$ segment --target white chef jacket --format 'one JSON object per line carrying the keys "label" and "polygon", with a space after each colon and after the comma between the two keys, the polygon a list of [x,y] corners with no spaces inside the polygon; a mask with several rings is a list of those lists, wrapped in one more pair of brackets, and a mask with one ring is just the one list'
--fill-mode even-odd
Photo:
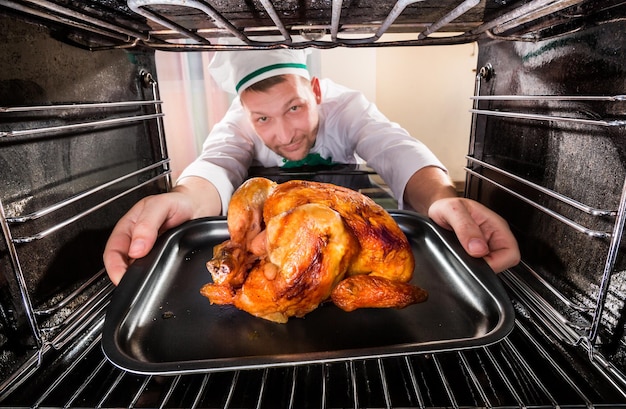
{"label": "white chef jacket", "polygon": [[[322,102],[318,105],[320,121],[317,137],[311,153],[318,153],[324,158],[330,158],[334,163],[349,164],[362,162],[361,158],[384,179],[402,208],[402,199],[405,187],[410,177],[421,168],[428,166],[436,166],[445,170],[444,166],[429,149],[397,124],[390,121],[360,92],[352,90],[326,79],[320,79]],[[256,134],[237,96],[223,119],[215,125],[203,145],[202,154],[182,172],[179,180],[191,176],[203,177],[213,183],[219,192],[222,203],[222,213],[226,213],[232,193],[245,180],[250,166],[274,167],[283,165],[285,159],[269,149]]]}

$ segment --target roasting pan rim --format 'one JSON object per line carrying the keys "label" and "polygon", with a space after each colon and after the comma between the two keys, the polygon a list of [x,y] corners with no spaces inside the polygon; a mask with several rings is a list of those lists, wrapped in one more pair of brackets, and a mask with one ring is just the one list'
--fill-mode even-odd
{"label": "roasting pan rim", "polygon": [[[348,349],[299,351],[294,353],[256,355],[251,353],[240,356],[206,356],[208,348],[203,349],[191,340],[188,346],[192,351],[191,355],[181,359],[168,357],[163,351],[171,346],[176,334],[162,335],[170,340],[161,342],[144,333],[139,327],[155,325],[156,332],[165,320],[154,317],[139,318],[145,311],[146,299],[165,294],[163,279],[158,277],[154,270],[164,258],[171,257],[172,247],[181,246],[180,242],[190,231],[207,227],[222,240],[227,233],[226,218],[221,216],[203,218],[190,221],[163,234],[149,255],[133,264],[116,289],[107,311],[101,344],[105,357],[115,366],[128,372],[145,375],[177,375],[315,364],[461,350],[487,346],[496,343],[508,335],[514,327],[514,311],[507,294],[497,276],[482,259],[474,259],[465,253],[453,234],[441,228],[428,219],[416,213],[402,210],[388,210],[414,245],[413,229],[419,226],[428,241],[432,241],[452,263],[463,268],[473,289],[482,291],[480,303],[488,303],[477,307],[487,309],[490,316],[483,322],[475,325],[490,325],[487,329],[469,328],[480,333],[475,335],[395,343],[371,346],[357,346]],[[287,324],[268,323],[229,306],[210,306],[206,300],[206,312],[216,307],[235,310],[239,320],[246,320],[261,328],[265,325],[289,326],[292,322],[302,326],[307,319],[293,319]],[[366,310],[344,313],[337,309],[339,314],[375,314],[374,310]],[[144,355],[146,350],[157,349],[157,355]],[[156,284],[164,294],[150,292]],[[222,321],[220,329],[232,336]],[[456,286],[469,283],[466,276]],[[321,324],[316,321],[313,328],[320,329]],[[403,313],[409,309],[391,311]],[[217,319],[209,313],[209,320]],[[340,326],[347,322],[338,320]],[[393,328],[395,318],[391,315]],[[223,354],[229,351],[217,351]]]}

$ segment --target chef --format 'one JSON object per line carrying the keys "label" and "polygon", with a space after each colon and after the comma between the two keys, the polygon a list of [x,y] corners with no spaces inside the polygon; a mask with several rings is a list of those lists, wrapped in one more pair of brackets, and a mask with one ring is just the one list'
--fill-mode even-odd
{"label": "chef", "polygon": [[104,262],[109,278],[117,284],[133,259],[145,256],[153,246],[158,233],[195,218],[226,213],[232,192],[245,180],[250,166],[283,167],[330,164],[349,164],[364,161],[380,175],[390,187],[401,208],[409,208],[427,215],[439,225],[455,232],[465,250],[472,256],[484,258],[494,271],[498,272],[517,264],[520,256],[516,241],[505,220],[478,202],[458,197],[444,167],[431,151],[397,124],[390,121],[361,93],[310,75],[306,65],[306,50],[279,49],[266,51],[217,52],[209,67],[214,79],[226,90],[236,95],[225,117],[216,124],[205,141],[201,155],[185,169],[170,192],[142,199],[117,223],[105,247]]}

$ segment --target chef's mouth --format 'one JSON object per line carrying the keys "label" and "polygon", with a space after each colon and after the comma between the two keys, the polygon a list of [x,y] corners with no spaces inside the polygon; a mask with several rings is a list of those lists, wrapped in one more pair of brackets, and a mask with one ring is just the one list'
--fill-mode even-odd
{"label": "chef's mouth", "polygon": [[[299,140],[299,141],[291,143],[282,147],[281,148],[282,151],[286,153],[295,153],[302,149],[302,144],[303,144],[302,140]],[[306,156],[306,152],[301,156]],[[303,159],[301,158],[297,158],[296,160]]]}

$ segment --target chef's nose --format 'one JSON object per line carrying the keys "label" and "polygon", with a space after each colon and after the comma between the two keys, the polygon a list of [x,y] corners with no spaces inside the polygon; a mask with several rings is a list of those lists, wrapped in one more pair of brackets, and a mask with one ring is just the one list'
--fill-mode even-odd
{"label": "chef's nose", "polygon": [[293,140],[294,136],[294,127],[287,121],[279,121],[276,131],[276,138],[280,144],[289,144]]}

